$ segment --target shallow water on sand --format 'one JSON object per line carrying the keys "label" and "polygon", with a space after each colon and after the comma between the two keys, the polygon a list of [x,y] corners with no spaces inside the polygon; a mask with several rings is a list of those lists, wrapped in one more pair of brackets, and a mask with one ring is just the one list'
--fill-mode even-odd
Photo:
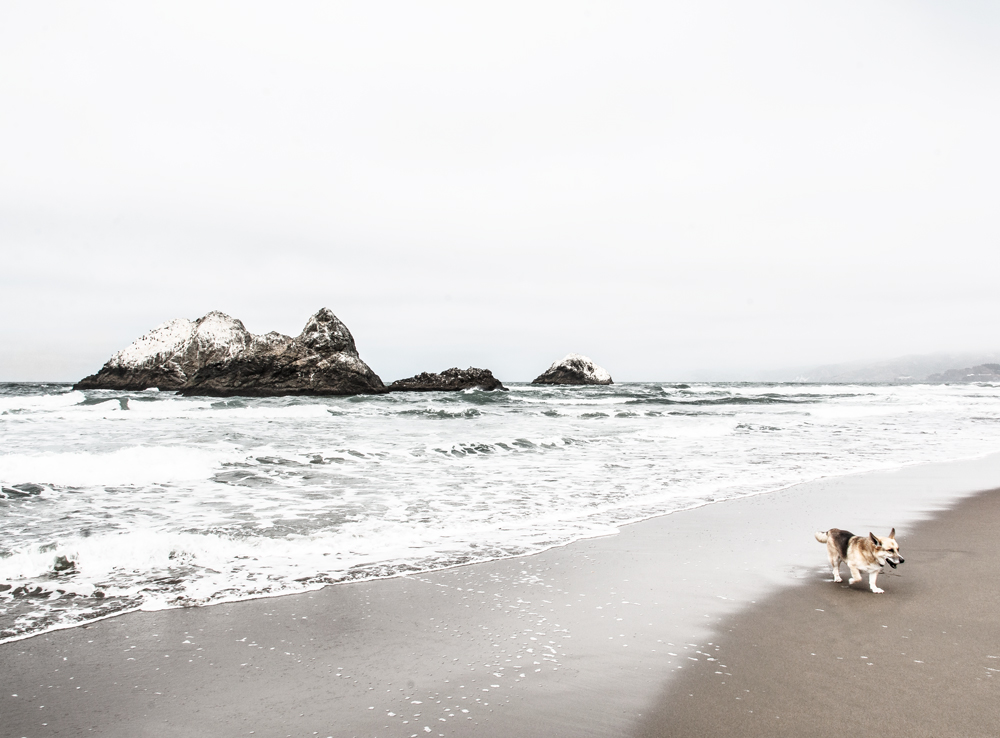
{"label": "shallow water on sand", "polygon": [[982,455],[1000,447],[1000,386],[930,386],[649,383],[580,388],[512,386],[510,392],[412,393],[343,398],[186,398],[165,392],[72,391],[67,385],[0,384],[0,641],[138,608],[156,609],[294,592],[338,581],[373,578],[531,552],[616,530],[623,523],[711,502],[763,492],[818,477]]}

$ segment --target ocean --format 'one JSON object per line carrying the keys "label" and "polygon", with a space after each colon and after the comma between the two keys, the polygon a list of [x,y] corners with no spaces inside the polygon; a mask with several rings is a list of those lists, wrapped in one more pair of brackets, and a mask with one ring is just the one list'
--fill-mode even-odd
{"label": "ocean", "polygon": [[540,551],[587,537],[613,534],[623,523],[777,489],[813,479],[928,462],[971,458],[1000,450],[1000,385],[829,385],[724,383],[698,384],[640,383],[590,387],[510,386],[510,392],[409,393],[331,398],[184,398],[170,392],[73,391],[67,384],[0,384],[0,643],[133,610],[193,606],[297,592],[345,581],[388,577]]}

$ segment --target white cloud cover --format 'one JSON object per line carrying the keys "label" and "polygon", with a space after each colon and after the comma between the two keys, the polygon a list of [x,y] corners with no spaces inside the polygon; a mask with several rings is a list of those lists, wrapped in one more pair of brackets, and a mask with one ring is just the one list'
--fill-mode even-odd
{"label": "white cloud cover", "polygon": [[327,305],[352,329],[363,358],[386,380],[455,365],[487,366],[506,381],[529,380],[566,352],[584,352],[619,380],[747,377],[762,369],[918,352],[1000,349],[998,273],[1000,123],[999,11],[980,2],[432,3],[6,3],[0,9],[0,346],[0,380],[78,379],[156,324],[220,309],[242,319],[251,331],[297,333],[313,311]]}

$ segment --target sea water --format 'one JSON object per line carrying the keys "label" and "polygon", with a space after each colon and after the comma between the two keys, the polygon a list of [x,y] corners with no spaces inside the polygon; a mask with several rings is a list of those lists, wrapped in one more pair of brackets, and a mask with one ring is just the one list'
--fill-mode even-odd
{"label": "sea water", "polygon": [[301,591],[339,582],[384,577],[534,552],[580,539],[613,533],[627,522],[775,489],[819,477],[976,456],[1000,450],[1000,387],[987,385],[639,384],[589,387],[512,386],[509,392],[406,393],[334,398],[185,398],[170,392],[73,391],[68,385],[0,384],[0,642],[132,610],[201,605]]}

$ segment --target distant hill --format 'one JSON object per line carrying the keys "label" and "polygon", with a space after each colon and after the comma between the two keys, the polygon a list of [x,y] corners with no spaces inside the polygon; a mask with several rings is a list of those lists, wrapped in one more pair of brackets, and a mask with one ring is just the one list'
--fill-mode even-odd
{"label": "distant hill", "polygon": [[939,354],[913,355],[875,362],[855,362],[822,366],[782,373],[782,377],[774,376],[775,380],[829,383],[883,383],[1000,381],[1000,373],[992,367],[1000,368],[1000,353],[986,354]]}
{"label": "distant hill", "polygon": [[953,369],[940,373],[930,375],[926,378],[926,382],[995,382],[1000,381],[1000,363],[988,363],[962,369]]}

